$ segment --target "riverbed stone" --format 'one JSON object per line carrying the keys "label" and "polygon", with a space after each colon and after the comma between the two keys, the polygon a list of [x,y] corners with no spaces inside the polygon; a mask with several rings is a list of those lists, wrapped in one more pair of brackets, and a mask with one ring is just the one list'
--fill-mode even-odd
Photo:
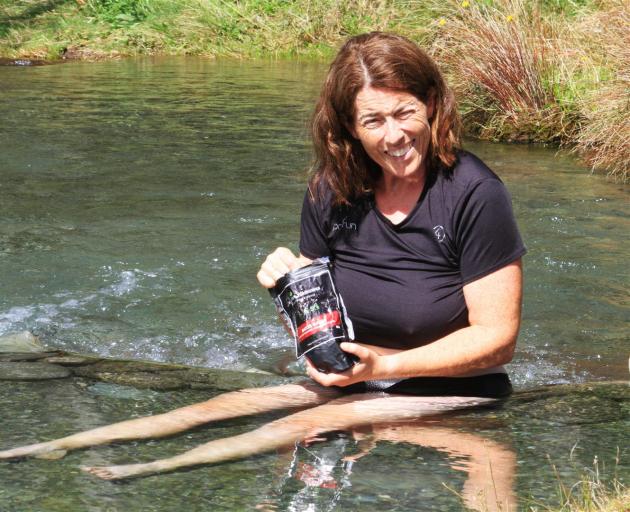
{"label": "riverbed stone", "polygon": [[187,383],[176,376],[172,376],[167,372],[120,372],[116,373],[106,372],[100,372],[95,375],[97,379],[103,382],[115,384],[123,386],[130,386],[139,389],[150,389],[163,391],[167,391],[185,389],[189,387]]}
{"label": "riverbed stone", "polygon": [[35,353],[44,352],[46,349],[40,341],[39,338],[30,332],[25,330],[25,331],[10,333],[0,336],[0,353],[10,352],[13,353]]}
{"label": "riverbed stone", "polygon": [[[75,376],[143,389],[170,390],[191,388],[192,389],[213,389],[223,391],[235,390],[247,387],[258,387],[274,385],[283,382],[287,382],[287,378],[263,372],[247,372],[219,369],[192,367],[181,365],[140,361],[112,360],[100,360],[85,355],[86,364],[73,364],[67,365]],[[83,357],[76,355],[64,355],[64,357]],[[55,358],[60,364],[65,365],[63,360]]]}
{"label": "riverbed stone", "polygon": [[0,352],[0,362],[23,362],[30,361],[45,360],[49,362],[48,359],[58,354],[58,352],[25,353],[21,352]]}
{"label": "riverbed stone", "polygon": [[0,362],[0,380],[23,381],[33,381],[68,378],[72,375],[71,371],[65,367],[44,362]]}
{"label": "riverbed stone", "polygon": [[161,373],[170,372],[185,369],[186,367],[178,365],[172,365],[140,361],[112,360],[103,360],[92,362],[88,359],[85,360],[89,362],[89,365],[82,365],[73,371],[81,376],[88,377],[101,373],[106,373],[110,374],[142,372]]}
{"label": "riverbed stone", "polygon": [[181,378],[188,383],[192,389],[214,389],[224,391],[256,387],[262,387],[276,385],[287,382],[286,378],[271,374],[254,372],[243,372],[230,370],[226,370],[195,368],[191,368],[186,370],[182,373]]}
{"label": "riverbed stone", "polygon": [[623,420],[628,418],[630,414],[630,386],[627,382],[619,381],[576,384],[552,385],[515,393],[509,400],[507,410],[511,415],[518,416],[526,415],[531,421],[542,422],[546,424],[565,425],[580,425],[604,423],[609,423]]}
{"label": "riverbed stone", "polygon": [[45,358],[45,361],[52,364],[58,364],[64,366],[82,366],[95,363],[99,361],[99,360],[90,359],[85,357],[78,356],[62,355],[53,355],[55,356]]}

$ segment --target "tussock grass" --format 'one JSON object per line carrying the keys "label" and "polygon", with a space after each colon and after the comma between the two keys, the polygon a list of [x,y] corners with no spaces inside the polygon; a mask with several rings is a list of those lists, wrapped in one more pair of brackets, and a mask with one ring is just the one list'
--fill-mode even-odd
{"label": "tussock grass", "polygon": [[470,132],[484,138],[530,142],[560,142],[571,127],[560,103],[556,100],[554,87],[558,84],[553,75],[554,46],[556,27],[545,23],[539,11],[531,8],[532,3],[521,0],[508,0],[494,5],[470,3],[443,19],[439,34],[433,45],[434,54],[447,70],[452,84],[461,100],[463,119]]}
{"label": "tussock grass", "polygon": [[601,70],[599,79],[595,86],[586,91],[579,100],[578,105],[581,121],[581,127],[575,138],[574,151],[581,155],[593,169],[607,170],[611,175],[623,181],[627,181],[629,177],[630,145],[630,4],[623,0],[608,0],[602,3],[604,8],[585,17],[579,25],[579,32],[582,36],[583,46],[592,49],[589,55],[598,60],[596,66]]}
{"label": "tussock grass", "polygon": [[594,169],[602,170],[623,181],[628,181],[630,156],[630,6],[626,0],[602,0],[596,3],[562,2],[531,2],[524,0],[448,1],[431,4],[433,33],[430,41],[432,52],[446,71],[458,97],[464,125],[469,134],[491,140],[552,143],[570,147]]}
{"label": "tussock grass", "polygon": [[619,462],[619,449],[618,447],[614,473],[608,481],[600,471],[600,465],[596,455],[592,467],[585,470],[581,479],[572,485],[567,485],[562,479],[555,465],[550,461],[552,469],[556,478],[558,498],[558,505],[548,505],[536,503],[528,503],[526,510],[530,512],[628,512],[630,508],[630,490],[621,483],[616,473]]}
{"label": "tussock grass", "polygon": [[163,54],[246,57],[329,58],[348,36],[376,29],[404,34],[430,50],[446,71],[460,101],[462,117],[468,133],[485,139],[559,144],[573,149],[589,166],[627,182],[629,176],[630,148],[629,104],[630,88],[629,0],[398,0],[0,0],[0,56],[37,59],[82,58],[93,59],[142,54]]}

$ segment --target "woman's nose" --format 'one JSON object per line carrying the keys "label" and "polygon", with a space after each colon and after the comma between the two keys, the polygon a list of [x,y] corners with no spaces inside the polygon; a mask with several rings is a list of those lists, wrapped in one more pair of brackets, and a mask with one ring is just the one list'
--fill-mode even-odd
{"label": "woman's nose", "polygon": [[400,142],[401,142],[404,137],[404,133],[401,126],[396,119],[390,118],[386,119],[385,127],[386,131],[385,136],[385,142],[390,145],[395,145]]}

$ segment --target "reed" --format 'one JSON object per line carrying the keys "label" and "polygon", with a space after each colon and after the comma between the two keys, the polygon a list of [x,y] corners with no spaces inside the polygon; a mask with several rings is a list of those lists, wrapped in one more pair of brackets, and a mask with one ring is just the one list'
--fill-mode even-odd
{"label": "reed", "polygon": [[606,170],[612,176],[625,182],[629,179],[630,143],[630,29],[630,10],[626,0],[607,0],[602,3],[602,9],[587,16],[578,24],[578,32],[582,38],[581,47],[589,49],[588,56],[597,62],[593,65],[599,70],[596,83],[584,93],[578,103],[581,124],[580,129],[575,138],[573,151],[579,154],[594,169]]}
{"label": "reed", "polygon": [[562,142],[570,137],[575,127],[574,105],[559,99],[563,83],[556,66],[558,35],[561,29],[560,23],[547,21],[533,3],[520,0],[506,0],[489,4],[465,2],[438,23],[440,31],[433,44],[433,53],[445,68],[460,100],[463,120],[470,134],[489,139],[528,142]]}

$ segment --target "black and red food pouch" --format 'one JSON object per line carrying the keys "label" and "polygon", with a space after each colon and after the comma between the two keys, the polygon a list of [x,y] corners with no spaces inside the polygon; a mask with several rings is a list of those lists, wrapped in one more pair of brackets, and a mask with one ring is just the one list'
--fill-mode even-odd
{"label": "black and red food pouch", "polygon": [[345,371],[352,367],[358,359],[353,355],[342,351],[338,344],[354,339],[351,321],[347,316],[343,302],[334,284],[330,263],[327,258],[319,258],[309,265],[290,272],[278,280],[275,286],[269,290],[277,309],[294,336],[297,357],[306,356],[319,371],[326,373],[337,373]]}

